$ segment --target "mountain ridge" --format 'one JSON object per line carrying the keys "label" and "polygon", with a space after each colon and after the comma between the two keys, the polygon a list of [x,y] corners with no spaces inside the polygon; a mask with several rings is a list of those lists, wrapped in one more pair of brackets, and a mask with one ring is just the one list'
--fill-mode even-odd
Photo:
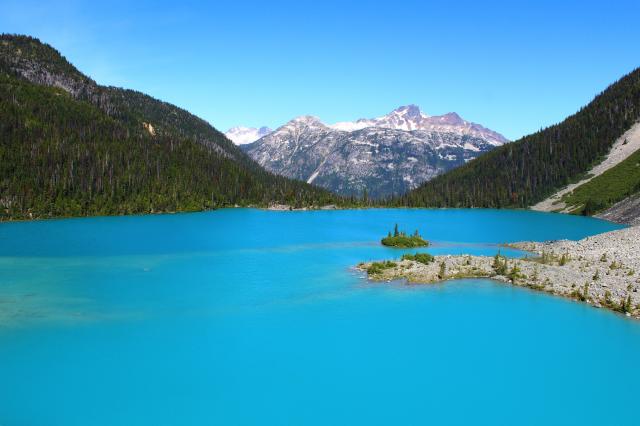
{"label": "mountain ridge", "polygon": [[599,163],[607,154],[616,140],[640,120],[640,68],[636,68],[603,90],[589,103],[561,122],[498,148],[463,166],[444,174],[393,200],[391,204],[415,207],[487,207],[491,208],[510,207],[528,207],[541,201],[571,183],[580,180],[586,172]]}
{"label": "mountain ridge", "polygon": [[51,46],[29,36],[1,34],[0,42],[0,136],[3,159],[0,163],[0,220],[70,216],[103,215],[203,210],[233,205],[264,205],[275,203],[304,206],[343,202],[325,190],[268,173],[207,122],[183,109],[133,90],[100,85],[79,71]]}
{"label": "mountain ridge", "polygon": [[[449,169],[463,164],[503,143],[507,140],[496,132],[487,137],[485,128],[478,125],[474,128],[458,116],[449,114],[444,119],[429,117],[414,106],[398,108],[374,123],[370,120],[353,125],[342,122],[339,126],[325,124],[317,117],[306,115],[296,117],[253,143],[242,145],[242,149],[261,165],[274,173],[316,184],[344,196],[366,196],[381,199],[405,192]],[[463,123],[464,128],[458,127],[457,131],[449,127],[453,123]],[[484,129],[486,133],[481,133],[478,129]],[[438,127],[433,122],[441,122]]]}
{"label": "mountain ridge", "polygon": [[470,122],[463,119],[455,112],[451,112],[438,116],[430,116],[426,114],[416,105],[410,104],[411,105],[400,106],[389,113],[383,116],[371,119],[361,119],[351,122],[339,122],[328,126],[337,130],[343,130],[350,131],[359,130],[368,127],[390,128],[390,129],[410,131],[416,130],[449,132],[482,137],[486,139],[496,146],[501,145],[509,141],[502,135],[476,123]]}
{"label": "mountain ridge", "polygon": [[[409,131],[418,130],[447,132],[458,133],[462,135],[472,135],[486,139],[496,146],[509,142],[504,136],[479,124],[464,120],[455,112],[451,112],[438,116],[430,116],[426,114],[415,104],[397,107],[387,114],[376,118],[361,118],[354,121],[346,121],[329,124],[324,123],[317,117],[306,115],[295,117],[284,125],[292,121],[306,117],[312,117],[331,129],[349,132],[359,130],[368,127],[375,127]],[[266,136],[274,131],[265,126],[258,128],[252,128],[239,126],[230,128],[225,134],[230,139],[239,145],[255,142],[262,137]],[[252,142],[248,136],[255,137]]]}

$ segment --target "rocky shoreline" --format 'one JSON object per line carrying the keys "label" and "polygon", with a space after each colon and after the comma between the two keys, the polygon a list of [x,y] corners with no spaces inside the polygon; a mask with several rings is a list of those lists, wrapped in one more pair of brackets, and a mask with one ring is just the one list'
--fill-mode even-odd
{"label": "rocky shoreline", "polygon": [[362,263],[357,266],[358,270],[366,272],[371,281],[391,281],[401,279],[410,284],[428,284],[463,278],[489,278],[513,285],[522,286],[588,303],[592,306],[606,308],[640,319],[640,227],[632,227],[586,238],[580,241],[526,242],[508,244],[512,247],[530,252],[533,256],[517,259],[506,258],[502,256],[489,257],[485,256],[457,255],[435,256],[432,262],[426,263],[410,260]]}
{"label": "rocky shoreline", "polygon": [[340,208],[337,206],[332,204],[330,205],[317,206],[307,207],[295,207],[290,205],[284,204],[271,204],[262,210],[277,211],[299,211],[322,210],[337,210]]}

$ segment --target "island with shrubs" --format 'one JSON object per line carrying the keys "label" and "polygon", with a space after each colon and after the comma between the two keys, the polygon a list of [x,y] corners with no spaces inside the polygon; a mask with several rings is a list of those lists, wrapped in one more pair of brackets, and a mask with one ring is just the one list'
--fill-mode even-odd
{"label": "island with shrubs", "polygon": [[544,242],[528,242],[512,243],[507,246],[527,253],[526,257],[510,258],[498,253],[493,256],[461,255],[447,255],[433,256],[427,253],[403,254],[400,259],[359,263],[356,268],[366,273],[370,281],[378,282],[402,280],[409,284],[431,284],[453,279],[472,278],[490,278],[497,281],[565,297],[640,319],[640,225],[588,237],[578,241],[565,240]]}
{"label": "island with shrubs", "polygon": [[405,248],[426,247],[430,244],[427,240],[423,239],[417,230],[411,235],[407,235],[405,232],[399,231],[397,223],[394,229],[393,235],[390,231],[387,236],[380,241],[385,246],[399,248]]}

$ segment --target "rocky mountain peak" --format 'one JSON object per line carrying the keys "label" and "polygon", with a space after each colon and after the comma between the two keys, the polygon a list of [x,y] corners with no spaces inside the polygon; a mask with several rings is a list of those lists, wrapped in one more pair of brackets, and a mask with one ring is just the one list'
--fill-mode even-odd
{"label": "rocky mountain peak", "polygon": [[314,116],[308,115],[303,115],[293,118],[289,123],[303,124],[314,125],[319,125],[323,126],[325,125],[321,122],[319,118]]}
{"label": "rocky mountain peak", "polygon": [[305,115],[296,117],[277,129],[274,133],[288,132],[294,129],[300,130],[305,129],[316,129],[320,130],[329,129],[325,124],[321,122],[319,118],[309,115]]}
{"label": "rocky mountain peak", "polygon": [[394,110],[392,113],[395,113],[403,115],[409,117],[413,118],[417,118],[422,116],[426,116],[417,105],[413,104],[409,104],[411,105],[402,106]]}
{"label": "rocky mountain peak", "polygon": [[[480,125],[472,122],[466,121],[455,112],[451,112],[438,116],[430,116],[426,114],[416,104],[409,104],[397,108],[383,116],[369,119],[363,118],[349,122],[340,122],[330,125],[326,125],[315,116],[305,115],[297,117],[277,129],[276,132],[288,132],[294,129],[300,130],[309,129],[326,131],[330,130],[348,132],[352,132],[368,128],[388,129],[406,131],[418,131],[454,133],[459,136],[472,136],[486,141],[493,146],[498,146],[508,141],[503,136]],[[255,142],[269,133],[259,135],[255,132],[254,139],[243,143]],[[230,139],[234,140],[234,135],[226,134]]]}
{"label": "rocky mountain peak", "polygon": [[461,118],[456,112],[450,112],[448,113],[437,117],[439,121],[445,123],[453,125],[462,125],[466,124],[466,121]]}

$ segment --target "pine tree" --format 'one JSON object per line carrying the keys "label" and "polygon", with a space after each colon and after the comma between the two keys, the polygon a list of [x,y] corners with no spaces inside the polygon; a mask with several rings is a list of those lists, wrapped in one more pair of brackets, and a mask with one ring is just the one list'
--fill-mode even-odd
{"label": "pine tree", "polygon": [[446,275],[446,266],[445,261],[443,261],[440,263],[440,267],[438,275],[439,279],[444,279]]}

